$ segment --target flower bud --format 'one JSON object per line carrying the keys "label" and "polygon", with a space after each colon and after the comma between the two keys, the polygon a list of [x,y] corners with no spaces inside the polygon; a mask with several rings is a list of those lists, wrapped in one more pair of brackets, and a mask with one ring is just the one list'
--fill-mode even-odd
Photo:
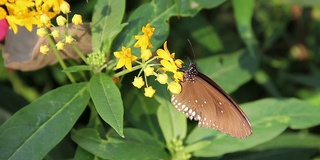
{"label": "flower bud", "polygon": [[45,28],[38,28],[36,34],[40,37],[45,37],[47,34],[47,29]]}
{"label": "flower bud", "polygon": [[164,73],[163,74],[159,74],[157,75],[157,79],[156,80],[161,84],[166,84],[168,81],[168,75]]}
{"label": "flower bud", "polygon": [[56,29],[54,29],[51,33],[54,38],[56,38],[60,37],[60,31]]}
{"label": "flower bud", "polygon": [[144,70],[143,70],[146,76],[149,76],[154,74],[154,68],[148,65]]}
{"label": "flower bud", "polygon": [[60,15],[56,18],[56,19],[58,26],[64,26],[67,21],[66,18]]}
{"label": "flower bud", "polygon": [[72,23],[76,24],[74,25],[79,25],[83,23],[82,18],[82,16],[78,14],[75,14],[72,19]]}
{"label": "flower bud", "polygon": [[49,45],[43,45],[41,46],[40,47],[40,53],[47,54],[48,54],[48,53],[50,50],[48,46]]}
{"label": "flower bud", "polygon": [[156,91],[154,90],[152,86],[148,86],[150,87],[144,88],[145,93],[143,94],[147,97],[152,98]]}
{"label": "flower bud", "polygon": [[60,41],[56,44],[57,50],[64,50],[64,46],[66,45],[62,42]]}
{"label": "flower bud", "polygon": [[67,2],[63,1],[60,6],[59,9],[60,7],[61,12],[63,12],[65,14],[70,13],[70,6]]}
{"label": "flower bud", "polygon": [[46,14],[42,14],[40,17],[40,19],[41,23],[43,23],[46,27],[49,23],[50,25],[50,19],[48,15]]}
{"label": "flower bud", "polygon": [[169,91],[175,94],[179,94],[180,93],[182,89],[180,84],[176,82],[170,82],[168,85],[168,87]]}
{"label": "flower bud", "polygon": [[135,77],[133,82],[132,83],[135,87],[140,88],[143,86],[144,86],[145,83],[144,82],[142,77]]}
{"label": "flower bud", "polygon": [[73,40],[74,41],[76,40],[70,35],[67,36],[65,41],[67,42],[65,43],[72,44]]}
{"label": "flower bud", "polygon": [[150,49],[144,49],[146,50],[141,50],[141,59],[145,61],[149,60],[152,56],[152,53]]}

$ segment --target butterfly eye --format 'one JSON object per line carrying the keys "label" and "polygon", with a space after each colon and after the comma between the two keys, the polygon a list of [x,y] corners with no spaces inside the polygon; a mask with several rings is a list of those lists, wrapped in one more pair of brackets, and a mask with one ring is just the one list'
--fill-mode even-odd
{"label": "butterfly eye", "polygon": [[180,94],[174,94],[171,99],[172,103],[178,111],[183,112],[190,120],[194,120],[198,121],[199,126],[209,128],[213,128],[237,138],[244,138],[252,134],[252,128],[250,122],[245,114],[234,100],[222,89],[212,80],[208,77],[201,73],[197,71],[195,64],[191,63],[188,68],[184,73],[184,81],[181,82],[182,90]]}

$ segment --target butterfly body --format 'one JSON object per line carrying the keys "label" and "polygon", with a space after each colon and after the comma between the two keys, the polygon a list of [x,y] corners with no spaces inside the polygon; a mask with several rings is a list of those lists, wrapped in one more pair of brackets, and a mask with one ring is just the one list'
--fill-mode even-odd
{"label": "butterfly body", "polygon": [[191,63],[188,68],[184,73],[184,80],[181,82],[182,90],[180,94],[174,94],[171,99],[172,103],[178,111],[185,113],[187,117],[191,120],[193,119],[197,121],[199,126],[209,128],[213,128],[237,138],[244,138],[252,134],[252,130],[250,122],[245,114],[234,100],[221,88],[213,81],[208,77],[197,70],[195,64]]}

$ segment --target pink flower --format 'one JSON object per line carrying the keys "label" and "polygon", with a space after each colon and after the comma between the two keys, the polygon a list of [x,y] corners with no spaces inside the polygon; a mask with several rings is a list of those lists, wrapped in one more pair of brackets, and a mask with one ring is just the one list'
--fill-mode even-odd
{"label": "pink flower", "polygon": [[0,22],[0,41],[2,41],[5,37],[8,31],[8,24],[6,19],[1,19]]}

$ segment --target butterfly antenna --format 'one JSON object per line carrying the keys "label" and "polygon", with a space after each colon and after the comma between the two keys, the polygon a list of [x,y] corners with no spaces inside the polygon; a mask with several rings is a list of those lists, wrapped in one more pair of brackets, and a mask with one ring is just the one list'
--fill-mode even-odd
{"label": "butterfly antenna", "polygon": [[196,59],[194,49],[190,40],[188,39],[187,39],[192,50],[193,58],[194,58],[194,62],[191,60],[190,60],[189,56],[188,58],[190,62],[196,64],[195,59]]}

